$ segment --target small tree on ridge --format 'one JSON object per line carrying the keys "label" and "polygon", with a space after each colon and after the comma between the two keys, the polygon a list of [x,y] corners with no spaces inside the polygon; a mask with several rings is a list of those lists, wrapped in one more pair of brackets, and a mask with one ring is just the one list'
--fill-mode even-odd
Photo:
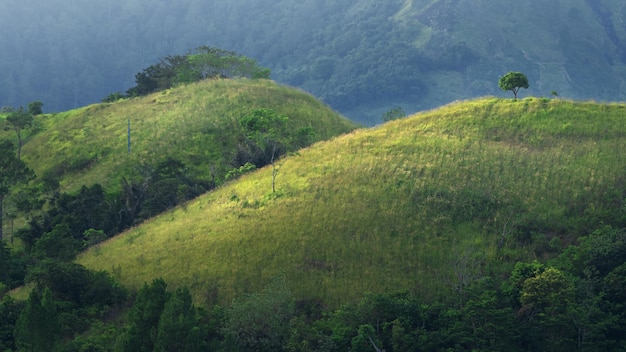
{"label": "small tree on ridge", "polygon": [[520,88],[528,89],[529,85],[527,77],[523,73],[517,72],[509,72],[503,76],[499,80],[499,87],[504,91],[512,91],[514,95],[514,99],[517,99],[517,94]]}

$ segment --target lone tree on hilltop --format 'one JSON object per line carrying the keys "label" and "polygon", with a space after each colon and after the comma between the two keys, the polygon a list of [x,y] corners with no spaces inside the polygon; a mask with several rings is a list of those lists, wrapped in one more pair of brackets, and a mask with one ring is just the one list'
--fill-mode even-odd
{"label": "lone tree on hilltop", "polygon": [[517,98],[517,94],[520,88],[528,89],[529,85],[527,77],[523,73],[517,72],[509,72],[503,76],[499,80],[499,86],[502,90],[507,91],[512,91],[516,100]]}

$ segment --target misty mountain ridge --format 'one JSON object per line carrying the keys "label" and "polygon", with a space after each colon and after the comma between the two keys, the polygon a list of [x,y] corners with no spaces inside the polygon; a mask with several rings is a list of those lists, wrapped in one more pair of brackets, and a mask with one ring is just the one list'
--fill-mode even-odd
{"label": "misty mountain ridge", "polygon": [[43,4],[33,1],[0,3],[0,38],[0,44],[8,53],[0,57],[0,106],[19,106],[39,99],[47,111],[61,111],[99,101],[111,92],[122,91],[132,86],[134,74],[166,55],[184,54],[199,45],[209,45],[239,52],[272,69],[272,79],[308,91],[351,119],[367,124],[379,123],[382,114],[397,105],[410,112],[431,108],[456,100],[488,95],[506,96],[497,86],[498,77],[509,71],[521,71],[529,77],[530,87],[523,95],[549,96],[553,91],[566,98],[611,101],[623,100],[626,54],[626,11],[621,1],[551,1],[502,2],[457,0],[423,1],[394,0],[382,3],[371,0],[345,3],[340,1],[227,1],[207,3],[197,0],[147,2],[136,0],[120,3],[87,4],[54,0]]}

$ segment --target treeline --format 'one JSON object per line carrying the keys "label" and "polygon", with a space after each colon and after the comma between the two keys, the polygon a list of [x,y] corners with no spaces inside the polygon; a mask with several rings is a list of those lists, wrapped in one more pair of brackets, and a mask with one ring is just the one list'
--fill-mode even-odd
{"label": "treeline", "polygon": [[[211,168],[211,175],[200,175],[196,168],[174,157],[168,157],[156,162],[146,162],[135,165],[122,176],[119,188],[106,189],[99,184],[85,185],[75,192],[62,192],[60,185],[61,177],[71,172],[81,171],[94,161],[90,159],[64,162],[37,176],[20,157],[20,148],[8,140],[0,140],[0,231],[3,269],[0,278],[0,295],[29,282],[34,269],[43,267],[50,261],[65,263],[71,262],[78,253],[154,216],[194,198],[243,173],[271,164],[274,169],[273,189],[278,166],[276,162],[283,155],[309,145],[316,140],[315,131],[310,126],[296,129],[288,128],[289,118],[267,108],[259,108],[235,118],[228,131],[229,135],[219,136],[232,139],[231,150],[225,150],[224,164]],[[201,56],[186,59],[198,64],[186,67],[203,68],[203,72],[194,71],[194,80],[205,77],[249,74],[255,77],[263,76],[267,71],[238,56],[220,56],[217,62],[207,63],[208,57],[205,52]],[[37,133],[35,116],[41,113],[42,103],[35,102],[27,109],[5,109],[6,116],[5,127],[14,131],[21,147],[20,133],[26,133],[26,140]],[[181,73],[183,66],[174,66]],[[14,251],[7,249],[9,242]]]}
{"label": "treeline", "polygon": [[360,301],[332,310],[324,309],[324,302],[294,299],[285,277],[278,277],[262,291],[241,296],[228,305],[202,308],[194,305],[187,288],[169,289],[161,278],[148,283],[135,294],[124,289],[106,273],[88,271],[77,264],[49,262],[39,266],[28,277],[34,287],[26,301],[21,302],[5,297],[0,306],[0,349],[11,351],[344,351],[504,351],[617,351],[626,348],[623,328],[626,323],[626,265],[623,259],[626,252],[626,230],[605,226],[580,239],[579,244],[567,247],[560,255],[544,264],[537,262],[517,263],[507,278],[481,277],[457,289],[456,293],[438,301],[427,301],[408,293],[368,294]]}
{"label": "treeline", "polygon": [[[146,64],[166,55],[204,44],[230,49],[255,58],[272,70],[274,79],[306,90],[353,118],[362,118],[363,112],[352,113],[361,108],[390,108],[399,103],[414,110],[430,108],[458,99],[499,93],[495,82],[498,76],[512,69],[528,72],[531,79],[572,98],[592,98],[600,100],[618,100],[622,97],[620,77],[613,72],[623,63],[623,15],[620,0],[606,1],[600,5],[590,2],[581,5],[547,6],[537,1],[509,5],[497,4],[489,8],[472,3],[448,2],[421,4],[397,0],[352,2],[324,1],[265,0],[209,3],[199,0],[149,2],[144,0],[97,4],[77,3],[70,6],[59,0],[50,0],[44,4],[36,3],[19,6],[0,5],[0,30],[8,35],[0,36],[0,44],[8,54],[0,58],[0,105],[19,105],[22,99],[47,101],[51,111],[61,111],[93,103],[109,93],[131,84],[134,73]],[[511,11],[519,14],[521,23],[536,22],[536,26],[526,26],[523,31],[501,31],[510,25],[508,19]],[[531,87],[533,94],[549,94],[538,87]],[[368,124],[379,123],[370,116]],[[542,38],[529,43],[526,38]],[[539,72],[538,65],[548,65]]]}
{"label": "treeline", "polygon": [[[2,280],[5,289],[11,289],[23,285],[29,266],[36,262],[51,259],[67,262],[73,260],[78,253],[156,215],[192,199],[241,174],[271,164],[277,173],[276,161],[285,154],[308,145],[314,141],[315,133],[310,126],[293,131],[287,128],[288,117],[281,115],[270,109],[255,109],[248,114],[240,117],[238,129],[233,132],[237,139],[235,149],[231,151],[230,169],[221,173],[215,169],[210,177],[199,177],[193,169],[180,160],[170,157],[155,164],[148,163],[136,166],[135,174],[123,176],[119,191],[107,190],[99,184],[83,186],[75,194],[60,191],[59,177],[68,171],[55,168],[36,178],[34,172],[16,156],[14,144],[6,140],[0,143],[0,202],[4,207],[2,220],[10,220],[11,232],[6,234],[0,233],[0,240],[19,239],[21,250],[16,256],[23,258],[12,263],[9,281]],[[26,220],[26,225],[14,230],[12,223],[17,218]],[[68,169],[81,166],[67,165]],[[4,223],[0,220],[0,229]]]}
{"label": "treeline", "polygon": [[[35,116],[42,114],[43,103],[37,101],[29,104],[28,109],[5,107],[1,112],[6,115],[3,128],[15,131],[18,147],[8,140],[0,141],[0,241],[10,237],[2,233],[5,218],[11,221],[10,241],[17,237],[23,244],[26,256],[35,260],[52,259],[70,261],[81,251],[149,218],[209,191],[226,180],[275,162],[282,155],[308,145],[314,141],[315,131],[308,127],[292,131],[287,128],[287,118],[270,109],[256,109],[239,118],[239,123],[229,132],[236,141],[229,165],[213,171],[210,177],[199,177],[196,172],[182,161],[171,157],[159,162],[136,165],[133,175],[124,175],[119,191],[106,190],[100,185],[83,186],[78,192],[71,194],[60,191],[59,178],[68,173],[83,170],[94,161],[89,157],[62,163],[41,175],[36,175],[20,158],[23,134],[34,135],[39,131],[33,128]],[[231,51],[204,46],[182,56],[169,56],[136,74],[136,85],[124,93],[112,93],[105,101],[141,96],[176,86],[213,78],[269,78],[270,70],[259,66],[256,61]],[[26,220],[27,225],[15,230],[12,221],[18,218]],[[17,278],[7,285],[8,290],[21,285],[21,279]],[[16,272],[26,273],[24,266]]]}
{"label": "treeline", "polygon": [[113,93],[106,97],[102,102],[112,102],[122,98],[142,96],[174,87],[179,85],[193,83],[204,79],[217,78],[234,78],[269,79],[271,70],[259,66],[255,60],[246,57],[235,52],[206,46],[202,46],[186,55],[167,56],[161,59],[159,63],[151,65],[135,75],[136,86],[127,90],[125,95],[119,92]]}

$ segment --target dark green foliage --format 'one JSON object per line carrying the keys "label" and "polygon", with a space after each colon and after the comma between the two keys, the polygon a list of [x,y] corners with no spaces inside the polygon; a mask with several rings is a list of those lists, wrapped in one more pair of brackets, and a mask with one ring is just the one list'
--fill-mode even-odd
{"label": "dark green foliage", "polygon": [[190,71],[199,79],[205,79],[218,77],[225,78],[230,78],[241,77],[257,79],[270,79],[270,70],[259,66],[255,60],[248,58],[233,51],[227,51],[222,49],[205,46],[201,46],[187,56]]}
{"label": "dark green foliage", "polygon": [[166,303],[170,297],[170,294],[166,292],[166,283],[161,279],[156,279],[150,285],[146,284],[138,293],[135,301],[128,314],[128,319],[126,332],[122,336],[122,350],[130,352],[144,352],[153,351],[155,346],[154,344],[158,334],[158,326],[160,318]]}
{"label": "dark green foliage", "polygon": [[[377,349],[389,351],[522,351],[535,350],[568,351],[575,350],[604,351],[621,350],[626,344],[622,333],[626,320],[624,297],[626,271],[623,257],[609,262],[600,269],[601,258],[613,258],[614,249],[621,248],[623,231],[603,227],[582,240],[580,245],[567,247],[563,255],[546,264],[537,262],[516,264],[502,288],[498,280],[486,277],[468,284],[462,301],[455,295],[428,303],[410,293],[390,294],[368,294],[359,302],[325,313],[305,304],[298,304],[297,310],[284,279],[278,279],[261,292],[240,297],[224,310],[217,308],[212,311],[210,319],[202,310],[196,309],[186,288],[179,288],[173,294],[166,291],[166,284],[161,278],[145,285],[139,292],[128,313],[126,327],[116,346],[125,351],[203,351],[211,348],[224,351],[373,351]],[[63,345],[66,351],[107,350],[104,342],[114,340],[115,328],[93,325],[98,334],[90,337],[74,337],[82,328],[84,316],[67,310],[68,302],[75,307],[118,304],[125,297],[105,273],[91,273],[72,264],[45,263],[45,273],[36,275],[38,284],[18,318],[19,305],[7,299],[0,306],[0,317],[7,317],[5,326],[0,323],[0,342],[12,347],[13,341],[5,332],[14,324],[17,345],[32,350],[41,350],[43,339],[59,342],[62,335],[70,340]],[[64,328],[61,332],[54,324]]]}
{"label": "dark green foliage", "polygon": [[[72,259],[82,248],[86,239],[85,234],[89,229],[98,230],[110,235],[128,226],[124,219],[120,217],[120,204],[112,201],[101,186],[97,184],[90,187],[83,186],[76,196],[64,193],[56,194],[49,200],[48,209],[42,216],[32,220],[28,229],[24,229],[18,233],[19,237],[41,257],[53,257],[64,260]],[[53,250],[50,245],[57,248]]]}
{"label": "dark green foliage", "polygon": [[154,351],[169,351],[173,352],[178,351],[198,352],[203,350],[201,341],[204,337],[198,326],[198,319],[196,315],[196,309],[191,300],[191,296],[187,288],[181,288],[174,292],[164,306],[158,325]]}
{"label": "dark green foliage", "polygon": [[400,107],[394,107],[394,108],[384,113],[382,117],[383,122],[386,122],[402,118],[406,116],[406,112]]}
{"label": "dark green foliage", "polygon": [[147,167],[147,176],[143,181],[143,185],[135,188],[141,192],[138,219],[147,219],[151,217],[186,201],[194,198],[210,189],[215,188],[214,184],[194,178],[190,173],[186,165],[180,161],[172,158],[168,158],[161,162],[153,169]]}
{"label": "dark green foliage", "polygon": [[136,86],[127,90],[127,95],[133,97],[146,95],[153,92],[170,88],[176,83],[177,71],[189,69],[186,57],[180,56],[169,56],[162,59],[159,63],[152,65],[135,75]]}
{"label": "dark green foliage", "polygon": [[[143,167],[145,177],[137,183],[130,184],[126,182],[120,194],[107,194],[100,184],[95,184],[89,187],[83,186],[77,194],[54,193],[49,196],[45,212],[31,220],[29,228],[20,229],[17,234],[39,258],[49,257],[64,260],[70,260],[86,246],[91,246],[101,242],[132,225],[173,207],[197,196],[216,186],[212,183],[200,180],[190,174],[190,170],[179,160],[168,158],[153,167]],[[41,208],[42,200],[34,195],[28,198]],[[54,184],[46,182],[51,185],[41,185],[45,189],[55,190]],[[34,208],[25,206],[24,211]]]}
{"label": "dark green foliage", "polygon": [[53,298],[50,290],[44,289],[43,291],[35,290],[31,291],[30,295],[23,308],[16,323],[14,334],[17,347],[21,350],[36,352],[45,352],[53,350],[58,343],[61,336],[61,330],[59,324],[59,315],[57,303]]}
{"label": "dark green foliage", "polygon": [[34,116],[38,115],[43,114],[43,109],[42,111],[43,105],[43,103],[39,101],[35,101],[28,104],[28,113]]}
{"label": "dark green foliage", "polygon": [[[39,263],[36,267],[31,269],[28,280],[36,284],[30,295],[15,324],[15,339],[18,346],[22,349],[30,351],[52,351],[60,341],[64,340],[62,351],[83,350],[74,349],[81,339],[76,339],[75,342],[67,343],[89,328],[94,319],[98,319],[111,308],[119,306],[126,298],[126,291],[111,279],[110,274],[103,272],[92,272],[77,264],[46,260]],[[97,351],[104,346],[95,342],[99,339],[94,338],[88,343],[80,343],[84,346],[89,345]],[[111,337],[103,338],[111,342]],[[103,337],[107,332],[102,332]]]}
{"label": "dark green foliage", "polygon": [[45,288],[50,289],[51,293],[55,299],[59,301],[70,302],[74,305],[81,306],[109,306],[121,303],[126,294],[124,289],[112,280],[109,274],[105,272],[92,272],[77,264],[73,263],[66,263],[48,259],[40,262],[37,266],[31,269],[27,278],[27,282],[33,282],[41,291]]}
{"label": "dark green foliage", "polygon": [[4,199],[15,185],[22,183],[26,183],[34,177],[34,173],[25,163],[15,156],[12,143],[5,141],[0,141],[0,240],[3,240],[2,228],[3,224],[2,220],[4,216],[3,205]]}
{"label": "dark green foliage", "polygon": [[[12,289],[22,284],[24,277],[26,274],[26,264],[27,266],[26,258],[24,258],[23,254],[12,252],[5,241],[0,241],[0,287],[3,285],[5,289]],[[0,288],[0,296],[4,293]]]}
{"label": "dark green foliage", "polygon": [[501,89],[505,91],[512,91],[515,99],[517,99],[517,95],[520,88],[528,89],[529,85],[528,83],[528,79],[523,73],[517,72],[509,72],[500,78],[498,84]]}
{"label": "dark green foliage", "polygon": [[369,324],[359,326],[357,336],[354,337],[351,342],[351,352],[369,352],[374,350],[374,345],[380,348],[380,341],[375,341],[374,338],[377,340],[374,328]]}
{"label": "dark green foliage", "polygon": [[6,295],[0,302],[0,350],[4,351],[15,350],[16,346],[13,334],[14,332],[15,326],[23,306],[23,303],[17,301]]}
{"label": "dark green foliage", "polygon": [[257,168],[255,165],[249,162],[246,162],[245,164],[237,168],[234,168],[228,172],[225,176],[225,180],[233,179],[238,177],[246,173],[256,170]]}
{"label": "dark green foliage", "polygon": [[[255,78],[269,78],[270,70],[259,66],[256,61],[231,51],[206,46],[202,46],[184,56],[178,55],[165,57],[158,63],[150,66],[135,76],[136,86],[126,91],[127,95],[133,97],[146,95],[153,92],[167,89],[182,84],[186,84],[209,78],[233,78],[238,77]],[[105,99],[106,102],[111,102],[119,99],[118,95],[112,94]]]}
{"label": "dark green foliage", "polygon": [[120,92],[113,92],[103,99],[102,100],[103,103],[112,103],[122,99],[128,98],[127,97],[124,93]]}
{"label": "dark green foliage", "polygon": [[90,247],[98,244],[106,240],[109,237],[102,230],[88,229],[83,234],[83,247]]}
{"label": "dark green foliage", "polygon": [[32,252],[38,259],[50,258],[63,261],[69,261],[75,258],[75,257],[82,248],[82,241],[79,239],[73,236],[70,228],[67,223],[60,223],[54,227],[51,231],[44,233],[36,242]]}
{"label": "dark green foliage", "polygon": [[284,279],[278,278],[261,293],[246,295],[234,301],[231,307],[227,310],[226,321],[224,328],[224,334],[226,338],[226,343],[237,347],[237,351],[273,351],[280,350],[288,341],[290,333],[289,323],[294,313],[294,301]]}
{"label": "dark green foliage", "polygon": [[13,130],[16,134],[18,143],[17,156],[19,160],[21,157],[21,149],[23,144],[22,135],[23,130],[28,128],[32,126],[33,120],[33,115],[30,111],[26,111],[22,106],[20,108],[11,112],[6,118],[7,126],[4,128]]}

